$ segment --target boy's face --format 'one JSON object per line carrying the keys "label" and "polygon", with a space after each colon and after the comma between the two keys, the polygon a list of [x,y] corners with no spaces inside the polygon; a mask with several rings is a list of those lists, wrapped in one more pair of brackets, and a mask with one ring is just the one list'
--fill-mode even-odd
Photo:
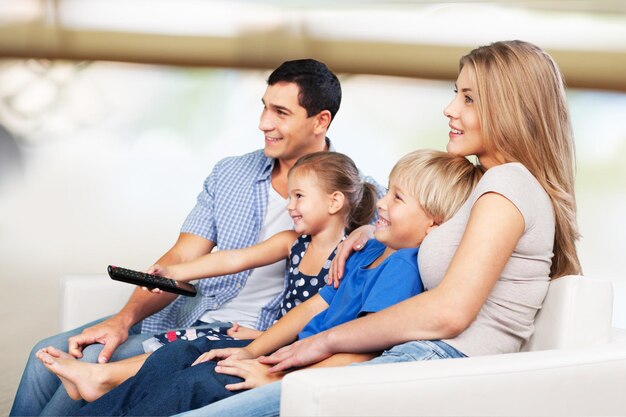
{"label": "boy's face", "polygon": [[427,213],[415,197],[408,193],[398,184],[393,181],[390,184],[387,194],[377,202],[377,207],[379,219],[376,224],[375,237],[378,241],[393,249],[397,249],[415,247],[419,246],[426,235],[436,224],[432,216]]}

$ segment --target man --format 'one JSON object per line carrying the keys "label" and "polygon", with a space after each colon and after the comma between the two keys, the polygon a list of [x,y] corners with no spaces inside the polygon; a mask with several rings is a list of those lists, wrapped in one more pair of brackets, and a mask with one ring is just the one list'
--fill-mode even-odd
{"label": "man", "polygon": [[[341,89],[338,79],[324,64],[310,59],[285,62],[270,75],[267,88],[262,99],[263,105],[259,126],[265,137],[265,148],[242,156],[227,158],[218,162],[205,182],[196,204],[184,223],[177,241],[157,262],[164,266],[191,260],[210,252],[218,245],[221,250],[250,246],[280,231],[292,228],[293,224],[285,208],[287,203],[287,172],[299,157],[309,153],[326,150],[332,145],[325,135],[340,105]],[[136,289],[123,309],[113,316],[44,340],[34,346],[33,353],[43,347],[51,345],[91,362],[115,361],[143,353],[142,342],[157,332],[184,327],[212,327],[229,326],[232,320],[262,330],[271,324],[276,315],[284,284],[285,262],[237,274],[203,280],[198,283],[201,297],[177,297],[169,293],[156,294]],[[83,402],[71,400],[57,377],[50,373],[31,354],[16,395],[11,415],[67,415],[81,406]]]}

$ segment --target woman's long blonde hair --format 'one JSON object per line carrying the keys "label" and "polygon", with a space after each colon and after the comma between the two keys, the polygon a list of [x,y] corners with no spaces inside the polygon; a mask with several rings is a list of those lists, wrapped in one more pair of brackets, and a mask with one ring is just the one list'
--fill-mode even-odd
{"label": "woman's long blonde hair", "polygon": [[520,41],[504,41],[477,48],[460,59],[460,69],[467,66],[473,80],[477,96],[477,107],[486,148],[502,156],[506,162],[516,161],[522,163],[535,177],[547,192],[553,204],[556,226],[551,273],[551,278],[582,273],[574,242],[580,237],[576,220],[576,206],[574,186],[575,154],[563,80],[555,62],[546,52],[532,44]]}

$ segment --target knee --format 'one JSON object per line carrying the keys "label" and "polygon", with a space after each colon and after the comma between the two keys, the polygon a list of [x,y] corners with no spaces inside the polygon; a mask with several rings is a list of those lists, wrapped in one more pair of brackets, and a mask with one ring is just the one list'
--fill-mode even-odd
{"label": "knee", "polygon": [[68,346],[68,342],[67,338],[62,335],[56,335],[41,340],[35,344],[31,352],[31,353],[35,353],[39,350],[51,346],[64,351],[67,351]]}
{"label": "knee", "polygon": [[149,358],[150,361],[165,361],[170,364],[177,363],[185,363],[190,362],[186,365],[188,366],[203,352],[192,344],[186,341],[177,340],[162,347],[153,353]]}
{"label": "knee", "polygon": [[97,363],[98,361],[98,357],[101,351],[102,351],[103,345],[99,344],[94,344],[84,347],[82,352],[83,356],[80,360],[84,362]]}

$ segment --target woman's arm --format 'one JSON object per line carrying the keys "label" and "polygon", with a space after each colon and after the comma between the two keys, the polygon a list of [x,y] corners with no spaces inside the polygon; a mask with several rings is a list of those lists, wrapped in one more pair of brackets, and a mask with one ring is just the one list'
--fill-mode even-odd
{"label": "woman's arm", "polygon": [[294,367],[299,367],[318,362],[337,352],[368,352],[380,350],[412,340],[432,340],[455,337],[466,329],[475,319],[501,274],[524,230],[523,216],[511,202],[500,194],[488,193],[480,197],[472,208],[466,229],[458,248],[442,281],[437,287],[376,313],[344,324],[281,349],[269,357],[260,358],[261,362],[275,365],[271,370],[279,371]]}
{"label": "woman's arm", "polygon": [[235,273],[254,268],[271,264],[279,261],[288,258],[292,245],[298,235],[295,231],[283,231],[256,245],[236,250],[225,250],[207,254],[191,261],[164,267],[160,265],[153,265],[147,272],[154,273],[183,281]]}

